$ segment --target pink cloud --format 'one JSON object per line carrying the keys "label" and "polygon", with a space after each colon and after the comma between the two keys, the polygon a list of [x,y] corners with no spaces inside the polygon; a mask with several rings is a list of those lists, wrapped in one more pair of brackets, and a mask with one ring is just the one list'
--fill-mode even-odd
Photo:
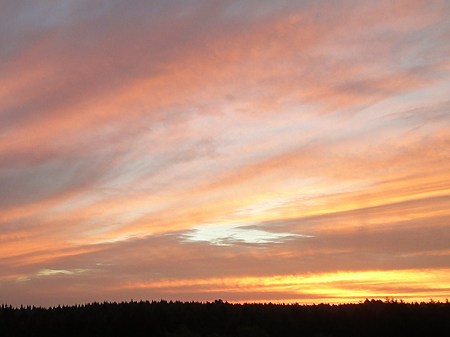
{"label": "pink cloud", "polygon": [[[248,294],[238,294],[228,288],[188,287],[186,281],[197,274],[205,278],[287,275],[297,272],[322,272],[437,268],[448,268],[447,237],[449,178],[448,58],[449,8],[445,1],[355,3],[300,2],[289,6],[279,3],[209,1],[196,3],[137,2],[82,2],[51,7],[40,1],[32,5],[8,4],[0,15],[0,247],[3,274],[0,279],[21,302],[43,301],[51,287],[68,291],[67,301],[96,299],[97,285],[113,277],[114,286],[144,282],[151,269],[181,284],[175,293],[186,298],[221,292],[237,299],[263,299],[264,289],[248,290]],[[206,242],[186,243],[182,238],[190,232],[210,226],[255,228],[275,233],[314,234],[314,240],[290,239],[254,244],[229,235],[227,248]],[[114,288],[100,297],[115,299],[131,294],[171,294],[169,287],[157,292],[121,288],[123,293]],[[321,294],[294,294],[284,290],[270,295],[277,299],[317,299]],[[410,286],[412,294],[424,284]],[[354,257],[361,252],[364,261]]]}

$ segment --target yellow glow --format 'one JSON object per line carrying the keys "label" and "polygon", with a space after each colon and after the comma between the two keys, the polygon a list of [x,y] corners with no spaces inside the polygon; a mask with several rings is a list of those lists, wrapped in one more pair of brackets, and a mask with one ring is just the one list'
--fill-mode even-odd
{"label": "yellow glow", "polygon": [[[291,293],[291,298],[284,298],[282,302],[302,302],[309,303],[328,302],[332,303],[353,302],[368,298],[383,298],[388,297],[392,298],[405,299],[411,301],[429,300],[431,296],[436,300],[443,300],[450,295],[450,269],[437,269],[433,270],[409,270],[375,271],[341,272],[317,274],[293,275],[282,275],[262,277],[240,277],[174,280],[160,280],[136,282],[131,282],[124,285],[119,289],[163,289],[168,292],[175,293],[192,290],[216,293],[222,292],[243,293],[267,293],[267,301],[276,301],[279,293],[281,297]],[[429,295],[438,290],[436,297]]]}

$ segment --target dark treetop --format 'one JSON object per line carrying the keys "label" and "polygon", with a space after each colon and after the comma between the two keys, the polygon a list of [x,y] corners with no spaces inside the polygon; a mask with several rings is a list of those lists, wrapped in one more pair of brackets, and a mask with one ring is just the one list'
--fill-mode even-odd
{"label": "dark treetop", "polygon": [[247,337],[260,336],[334,336],[350,337],[355,336],[381,336],[385,337],[396,336],[446,336],[450,329],[450,303],[406,303],[389,300],[384,302],[373,300],[358,304],[330,305],[326,304],[312,305],[238,304],[231,304],[218,300],[211,303],[185,302],[168,302],[162,300],[158,302],[101,303],[47,308],[29,307],[14,308],[6,305],[0,306],[0,336],[66,337],[75,336],[158,336],[171,337],[184,336],[189,337],[200,336],[210,337],[243,336]]}

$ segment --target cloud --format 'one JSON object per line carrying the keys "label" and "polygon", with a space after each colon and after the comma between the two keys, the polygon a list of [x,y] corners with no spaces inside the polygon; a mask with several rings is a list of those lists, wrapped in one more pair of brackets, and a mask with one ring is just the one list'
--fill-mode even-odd
{"label": "cloud", "polygon": [[263,243],[282,243],[286,240],[293,239],[297,237],[310,237],[312,236],[289,233],[271,232],[246,226],[241,224],[232,225],[228,223],[224,225],[214,225],[209,226],[205,225],[198,229],[194,229],[189,233],[185,235],[185,240],[188,242],[202,241],[217,245],[230,245],[242,243],[254,243],[258,244]]}
{"label": "cloud", "polygon": [[[21,301],[58,302],[48,289],[68,290],[66,301],[89,300],[110,280],[112,288],[98,295],[107,299],[133,294],[133,285],[161,279],[181,280],[176,293],[184,298],[222,292],[238,300],[253,297],[224,288],[187,288],[191,279],[287,276],[300,273],[366,272],[370,270],[447,269],[448,259],[449,129],[449,11],[446,1],[412,1],[365,3],[294,2],[160,1],[64,1],[56,5],[43,1],[19,1],[5,5],[0,15],[0,261],[3,271],[0,278]],[[277,299],[320,298],[320,293],[303,294],[279,289],[269,297]],[[254,289],[254,299],[264,299],[264,289]],[[152,294],[171,294],[169,287]],[[411,290],[423,288],[423,284],[413,284]],[[42,270],[49,275],[36,277]]]}
{"label": "cloud", "polygon": [[86,271],[86,270],[81,269],[73,270],[66,270],[62,269],[58,270],[54,269],[42,269],[44,270],[40,270],[36,275],[36,276],[41,277],[59,275],[72,275],[82,273]]}

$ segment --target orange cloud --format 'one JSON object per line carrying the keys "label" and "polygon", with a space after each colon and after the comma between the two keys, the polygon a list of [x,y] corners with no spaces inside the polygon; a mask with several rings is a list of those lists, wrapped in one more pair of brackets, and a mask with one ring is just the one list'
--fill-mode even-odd
{"label": "orange cloud", "polygon": [[[388,278],[411,278],[403,297],[420,298],[448,290],[425,286],[433,278],[421,270],[446,270],[448,261],[447,227],[449,216],[449,72],[448,64],[449,8],[444,1],[411,1],[367,3],[300,3],[289,6],[274,2],[252,3],[214,1],[206,3],[168,5],[164,2],[101,5],[82,1],[66,7],[35,4],[31,6],[9,5],[0,15],[0,101],[0,265],[4,271],[0,277],[24,303],[30,298],[43,300],[51,287],[73,290],[71,296],[94,300],[98,285],[113,277],[111,292],[101,294],[107,299],[142,290],[139,283],[182,296],[222,292],[238,300],[351,300],[349,280],[332,280],[333,288],[324,287],[326,277],[342,270],[348,278],[369,277],[357,294],[400,294],[398,282]],[[251,241],[251,233],[278,239]],[[295,282],[312,288],[304,293],[295,287]],[[160,274],[146,283],[151,269]],[[299,273],[313,273],[309,280],[300,279]],[[448,276],[446,271],[438,281],[446,284]],[[294,274],[294,283],[286,282],[286,275]],[[216,266],[224,267],[218,277]]]}

